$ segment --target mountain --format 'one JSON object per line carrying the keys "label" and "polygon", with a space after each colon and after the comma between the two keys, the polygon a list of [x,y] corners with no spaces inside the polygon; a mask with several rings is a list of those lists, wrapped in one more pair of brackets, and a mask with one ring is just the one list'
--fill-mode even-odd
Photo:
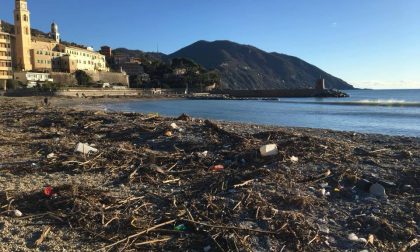
{"label": "mountain", "polygon": [[317,80],[321,77],[325,79],[327,88],[344,89],[353,89],[354,87],[342,80],[333,76],[318,68],[296,57],[277,53],[269,53],[252,46],[247,45],[243,45],[229,41],[216,41],[212,42],[204,41],[199,41],[195,43],[169,55],[169,58],[188,58],[194,61],[208,69],[217,69],[220,73],[222,85],[223,89],[247,89],[251,90],[262,89],[276,89],[303,88],[314,87]]}
{"label": "mountain", "polygon": [[139,50],[132,50],[124,48],[115,48],[117,49],[113,49],[113,54],[126,55],[124,56],[135,58],[139,58],[146,59],[154,61],[155,60],[159,61],[163,61],[167,60],[167,55],[166,55],[162,53],[152,52],[146,52]]}

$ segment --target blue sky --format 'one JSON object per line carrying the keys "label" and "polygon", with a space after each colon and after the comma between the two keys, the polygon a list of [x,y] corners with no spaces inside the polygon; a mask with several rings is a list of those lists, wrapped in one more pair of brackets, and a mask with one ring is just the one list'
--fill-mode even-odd
{"label": "blue sky", "polygon": [[[266,51],[274,51],[299,57],[359,87],[376,88],[420,88],[420,1],[414,0],[286,0],[121,0],[117,1],[101,0],[29,0],[32,26],[47,32],[53,19],[59,24],[62,39],[96,47],[106,44],[114,48],[119,47],[149,51],[156,51],[158,44],[160,52],[171,53],[200,39],[212,41],[222,39],[253,45]],[[0,0],[0,18],[11,22],[14,0]]]}

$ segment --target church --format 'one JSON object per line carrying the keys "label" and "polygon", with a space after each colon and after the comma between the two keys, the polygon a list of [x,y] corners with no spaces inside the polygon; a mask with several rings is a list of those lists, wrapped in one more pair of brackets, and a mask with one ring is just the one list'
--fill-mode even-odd
{"label": "church", "polygon": [[76,70],[109,72],[109,68],[106,65],[106,61],[105,56],[95,51],[90,47],[73,46],[62,43],[60,37],[59,28],[56,23],[52,23],[50,32],[48,37],[31,36],[30,13],[28,9],[27,0],[15,0],[14,20],[15,26],[14,52],[15,56],[13,62],[14,68],[19,71],[54,72],[59,72],[74,73]]}

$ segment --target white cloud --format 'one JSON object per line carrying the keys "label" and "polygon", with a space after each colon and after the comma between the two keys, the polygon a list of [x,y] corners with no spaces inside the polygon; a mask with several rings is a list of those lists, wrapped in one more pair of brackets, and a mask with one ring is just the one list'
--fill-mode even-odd
{"label": "white cloud", "polygon": [[369,80],[365,80],[363,81],[350,81],[351,84],[358,88],[379,89],[420,89],[420,81],[383,81]]}
{"label": "white cloud", "polygon": [[338,25],[338,23],[336,22],[332,22],[330,25],[331,27],[336,28]]}

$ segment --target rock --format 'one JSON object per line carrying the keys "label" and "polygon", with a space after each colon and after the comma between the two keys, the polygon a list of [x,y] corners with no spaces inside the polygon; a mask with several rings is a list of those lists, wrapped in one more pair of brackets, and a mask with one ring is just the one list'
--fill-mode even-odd
{"label": "rock", "polygon": [[330,233],[330,229],[326,226],[320,226],[319,229],[320,232],[325,234],[329,234]]}
{"label": "rock", "polygon": [[359,189],[363,191],[368,192],[373,183],[370,181],[366,179],[361,179],[356,182],[356,187]]}
{"label": "rock", "polygon": [[399,153],[399,157],[407,159],[411,158],[413,155],[411,151],[402,151]]}
{"label": "rock", "polygon": [[211,246],[207,246],[202,249],[204,250],[202,251],[207,252],[211,251]]}
{"label": "rock", "polygon": [[293,156],[290,158],[291,162],[296,163],[300,160],[298,159],[300,158]]}
{"label": "rock", "polygon": [[357,235],[353,233],[352,233],[348,235],[348,239],[352,241],[358,241],[359,239]]}
{"label": "rock", "polygon": [[403,187],[403,191],[406,192],[412,191],[413,189],[414,188],[410,185],[404,185]]}
{"label": "rock", "polygon": [[367,239],[363,238],[359,238],[357,241],[361,243],[363,243],[367,244]]}
{"label": "rock", "polygon": [[354,154],[360,156],[369,156],[370,152],[364,149],[360,148],[355,148],[354,150]]}
{"label": "rock", "polygon": [[375,214],[377,214],[381,213],[381,210],[377,208],[374,208],[373,210],[372,208],[372,212]]}
{"label": "rock", "polygon": [[23,213],[22,212],[18,210],[14,210],[14,212],[13,212],[15,217],[22,217],[23,215]]}
{"label": "rock", "polygon": [[203,151],[205,152],[201,152],[197,153],[198,157],[202,158],[206,158],[207,157],[209,152],[207,151]]}
{"label": "rock", "polygon": [[78,143],[75,149],[75,152],[77,152],[85,154],[94,153],[99,151],[97,149],[92,147],[85,143]]}
{"label": "rock", "polygon": [[158,173],[165,174],[165,171],[159,166],[155,164],[151,164],[150,167],[151,170],[158,172]]}
{"label": "rock", "polygon": [[326,182],[325,183],[321,183],[320,186],[322,188],[326,188],[330,185]]}
{"label": "rock", "polygon": [[265,145],[260,148],[260,150],[261,156],[265,157],[274,156],[278,154],[278,149],[276,144],[268,144],[270,145]]}
{"label": "rock", "polygon": [[192,119],[191,117],[184,113],[180,115],[177,119],[177,120],[182,121],[191,121]]}
{"label": "rock", "polygon": [[370,187],[369,192],[373,195],[377,197],[386,197],[386,195],[385,188],[381,185],[377,183],[375,184],[374,184]]}

